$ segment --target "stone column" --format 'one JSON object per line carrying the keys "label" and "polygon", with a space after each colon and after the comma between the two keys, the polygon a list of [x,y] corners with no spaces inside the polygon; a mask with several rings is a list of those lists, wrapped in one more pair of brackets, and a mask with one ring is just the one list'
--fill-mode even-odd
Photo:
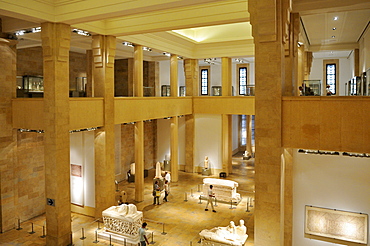
{"label": "stone column", "polygon": [[282,91],[285,70],[284,65],[284,46],[283,41],[286,33],[287,19],[283,18],[283,14],[289,13],[289,0],[279,0],[275,1],[263,0],[250,0],[248,3],[248,8],[251,15],[251,21],[255,46],[255,80],[256,78],[255,108],[256,116],[255,121],[256,139],[255,162],[255,217],[254,240],[255,245],[262,246],[278,246],[286,245],[287,239],[283,236],[293,232],[284,226],[285,217],[293,212],[285,208],[284,186],[282,184],[284,180],[284,174],[282,166],[281,156],[283,152],[281,141],[282,135],[281,127],[282,115],[281,109]]}
{"label": "stone column", "polygon": [[[140,121],[135,123],[135,201],[140,202],[144,200],[144,121]],[[134,50],[134,97],[143,97],[143,50],[141,45],[135,45]]]}
{"label": "stone column", "polygon": [[140,202],[144,200],[144,123],[143,121],[139,121],[135,123],[135,200],[136,202]]}
{"label": "stone column", "polygon": [[141,45],[135,45],[134,50],[134,73],[133,78],[134,76],[134,96],[137,97],[143,97],[143,50]]}
{"label": "stone column", "polygon": [[[171,182],[178,182],[178,118],[179,117],[175,116],[171,118],[171,127],[170,132],[171,130],[170,139],[170,143],[171,165]],[[171,97],[178,97],[179,93],[178,82],[178,62],[177,55],[173,54],[171,54],[170,61],[170,83]]]}
{"label": "stone column", "polygon": [[115,204],[115,158],[114,160],[115,150],[114,112],[114,58],[115,56],[116,38],[112,36],[94,35],[92,45],[94,60],[94,67],[93,71],[94,77],[94,93],[95,97],[104,97],[104,127],[95,131],[95,141],[94,145],[95,149],[95,217],[98,218],[102,216],[102,211]]}
{"label": "stone column", "polygon": [[0,181],[0,189],[1,193],[0,202],[0,231],[3,232],[14,228],[18,216],[15,202],[16,200],[15,180],[14,171],[17,161],[16,151],[17,145],[17,135],[16,131],[12,129],[12,112],[11,99],[16,97],[16,51],[15,49],[16,41],[7,40],[0,38],[0,101]]}
{"label": "stone column", "polygon": [[247,130],[246,152],[247,150],[249,154],[252,155],[252,116],[250,115],[246,115],[246,121],[247,127],[246,132]]}
{"label": "stone column", "polygon": [[232,96],[232,63],[231,58],[223,57],[221,58],[222,62],[222,96]]}
{"label": "stone column", "polygon": [[86,72],[87,76],[86,93],[86,97],[94,97],[94,87],[93,68],[93,55],[92,50],[86,50],[86,57],[87,63]]}
{"label": "stone column", "polygon": [[44,149],[45,157],[45,190],[47,202],[46,209],[46,245],[68,245],[72,243],[71,220],[70,177],[70,161],[69,104],[69,54],[71,29],[69,25],[58,23],[42,23],[42,34],[41,32],[43,53],[44,97],[45,133],[44,137],[45,145]]}
{"label": "stone column", "polygon": [[171,127],[170,132],[171,130],[170,143],[171,163],[171,182],[178,182],[178,118],[179,117],[175,116],[171,118]]}
{"label": "stone column", "polygon": [[223,114],[222,117],[222,170],[227,173],[227,174],[232,173],[232,116],[230,115]]}
{"label": "stone column", "polygon": [[[170,83],[171,97],[178,97],[179,93],[178,82],[178,62],[177,55],[173,54],[171,54],[170,61]],[[171,158],[172,160],[172,157]]]}
{"label": "stone column", "polygon": [[[194,161],[195,149],[194,151],[195,129],[195,124],[194,115],[186,115],[185,118],[185,171],[193,173],[195,165]],[[185,59],[184,62],[185,84],[186,86],[186,96],[198,96],[199,84],[199,73],[198,60],[194,59]]]}
{"label": "stone column", "polygon": [[299,13],[292,13],[289,18],[290,22],[288,25],[288,30],[287,39],[284,45],[285,49],[285,81],[283,84],[283,96],[292,96],[298,88],[295,88],[297,83],[298,71],[298,48],[297,43],[298,45],[299,25]]}
{"label": "stone column", "polygon": [[[227,174],[232,173],[232,120],[231,115],[222,115],[222,159],[223,161],[222,168]],[[232,65],[231,58],[222,57],[222,96],[232,96]]]}

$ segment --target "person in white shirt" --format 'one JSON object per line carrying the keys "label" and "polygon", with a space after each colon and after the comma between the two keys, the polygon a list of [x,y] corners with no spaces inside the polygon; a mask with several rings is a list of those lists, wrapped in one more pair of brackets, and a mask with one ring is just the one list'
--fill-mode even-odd
{"label": "person in white shirt", "polygon": [[145,221],[142,225],[141,229],[140,227],[139,229],[140,245],[142,246],[146,246],[146,242],[149,246],[148,238],[147,240],[146,233],[146,228],[147,224]]}
{"label": "person in white shirt", "polygon": [[166,179],[164,186],[165,195],[163,201],[164,201],[168,202],[167,198],[169,193],[169,189],[168,182]]}
{"label": "person in white shirt", "polygon": [[164,177],[167,182],[168,180],[168,185],[170,185],[171,180],[171,176],[169,172],[165,172],[165,177]]}
{"label": "person in white shirt", "polygon": [[210,186],[208,190],[208,199],[207,204],[205,210],[206,211],[208,211],[208,205],[211,204],[212,210],[212,212],[217,212],[214,209],[213,203],[213,199],[215,196],[215,195],[212,189],[213,189],[213,185],[210,185]]}

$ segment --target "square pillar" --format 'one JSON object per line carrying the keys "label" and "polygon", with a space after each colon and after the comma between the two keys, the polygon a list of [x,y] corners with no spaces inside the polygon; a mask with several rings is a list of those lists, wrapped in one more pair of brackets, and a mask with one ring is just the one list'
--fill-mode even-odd
{"label": "square pillar", "polygon": [[44,137],[45,145],[44,149],[45,157],[45,162],[46,212],[46,245],[68,245],[72,243],[71,220],[70,178],[70,161],[69,116],[69,56],[71,29],[69,25],[58,23],[42,23],[42,37],[44,80],[44,97],[45,133]]}
{"label": "square pillar", "polygon": [[98,218],[102,216],[102,211],[115,204],[115,149],[114,110],[114,61],[116,42],[116,38],[112,36],[94,35],[93,38],[92,46],[94,61],[93,75],[94,83],[94,97],[104,97],[104,126],[101,128],[95,131],[95,138],[94,142],[95,152],[95,217]]}

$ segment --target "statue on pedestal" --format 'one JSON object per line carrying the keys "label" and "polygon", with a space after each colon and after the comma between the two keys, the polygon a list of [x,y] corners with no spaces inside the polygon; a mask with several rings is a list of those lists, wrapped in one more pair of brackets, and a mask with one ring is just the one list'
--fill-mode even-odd
{"label": "statue on pedestal", "polygon": [[163,179],[161,173],[161,166],[160,162],[157,162],[156,165],[155,179]]}
{"label": "statue on pedestal", "polygon": [[208,156],[205,156],[204,163],[204,168],[207,169],[209,168],[209,163]]}

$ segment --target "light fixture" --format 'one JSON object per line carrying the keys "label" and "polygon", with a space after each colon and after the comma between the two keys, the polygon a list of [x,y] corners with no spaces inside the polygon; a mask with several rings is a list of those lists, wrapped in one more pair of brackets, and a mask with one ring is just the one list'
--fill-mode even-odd
{"label": "light fixture", "polygon": [[126,41],[121,44],[125,45],[123,46],[134,47],[133,43],[127,42]]}
{"label": "light fixture", "polygon": [[44,133],[44,130],[40,130],[39,128],[39,130],[25,129],[21,128],[23,129],[18,129],[18,131],[22,133],[23,132],[33,132],[40,133]]}
{"label": "light fixture", "polygon": [[166,117],[163,119],[171,119],[173,117]]}
{"label": "light fixture", "polygon": [[297,43],[298,47],[300,47],[305,43],[301,42],[299,42]]}
{"label": "light fixture", "polygon": [[343,156],[356,157],[361,157],[370,158],[370,154],[364,153],[355,153],[343,152]]}
{"label": "light fixture", "polygon": [[184,58],[181,56],[177,56],[178,61],[179,60],[183,60]]}
{"label": "light fixture", "polygon": [[86,36],[90,36],[92,35],[88,32],[83,30],[77,29],[73,29],[73,31],[71,31],[79,35]]}
{"label": "light fixture", "polygon": [[336,30],[336,27],[333,27],[332,30]]}
{"label": "light fixture", "polygon": [[339,18],[340,17],[336,16],[332,19],[335,21],[339,19]]}
{"label": "light fixture", "polygon": [[334,34],[333,36],[330,37],[335,38]]}
{"label": "light fixture", "polygon": [[41,27],[35,27],[37,28],[32,28],[32,32],[34,33],[41,32]]}
{"label": "light fixture", "polygon": [[151,52],[153,50],[151,48],[147,47],[143,47],[144,52],[145,51],[147,51]]}
{"label": "light fixture", "polygon": [[208,58],[204,59],[204,62],[212,65],[215,64],[216,58]]}
{"label": "light fixture", "polygon": [[163,52],[162,54],[169,57],[171,54],[167,52]]}
{"label": "light fixture", "polygon": [[15,32],[15,35],[18,36],[24,35],[26,32],[26,30],[19,30]]}
{"label": "light fixture", "polygon": [[241,63],[245,63],[245,61],[238,58],[236,58],[235,61]]}
{"label": "light fixture", "polygon": [[300,149],[299,148],[298,153],[311,154],[318,154],[323,155],[321,154],[328,155],[340,155],[340,153],[336,151],[329,151],[313,150],[306,150]]}
{"label": "light fixture", "polygon": [[93,131],[99,129],[99,127],[92,127],[90,128],[79,129],[71,130],[70,129],[69,133],[81,132],[88,131]]}

